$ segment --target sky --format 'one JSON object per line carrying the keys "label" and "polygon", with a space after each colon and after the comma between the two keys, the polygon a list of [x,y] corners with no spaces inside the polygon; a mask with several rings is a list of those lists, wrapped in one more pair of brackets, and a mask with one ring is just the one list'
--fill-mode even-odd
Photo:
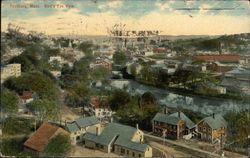
{"label": "sky", "polygon": [[[116,24],[122,24],[126,30],[159,30],[161,35],[222,35],[227,34],[250,33],[250,4],[248,0],[230,0],[224,1],[220,0],[205,0],[201,1],[189,0],[177,0],[173,1],[167,0],[2,0],[1,19],[1,31],[5,31],[9,23],[21,26],[23,28],[22,32],[35,31],[45,33],[50,35],[57,34],[67,35],[71,34],[94,35],[107,35],[107,30]],[[40,8],[32,8],[31,5],[36,5]],[[50,7],[56,6],[56,8],[46,8],[45,5]],[[66,7],[70,5],[70,9]]]}

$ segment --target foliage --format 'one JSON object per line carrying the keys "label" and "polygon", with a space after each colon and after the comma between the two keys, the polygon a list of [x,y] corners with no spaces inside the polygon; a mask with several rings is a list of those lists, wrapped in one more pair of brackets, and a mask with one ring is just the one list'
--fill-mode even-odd
{"label": "foliage", "polygon": [[0,99],[1,103],[0,107],[2,111],[7,112],[17,112],[18,108],[18,96],[14,92],[9,90],[5,88],[6,89],[2,89],[1,91],[1,95]]}
{"label": "foliage", "polygon": [[125,53],[120,51],[116,51],[113,56],[113,60],[115,64],[119,65],[123,65],[121,66],[125,65],[127,60],[126,57]]}
{"label": "foliage", "polygon": [[[133,126],[137,125],[138,123],[140,127],[145,130],[151,130],[151,121],[155,114],[160,110],[160,106],[155,102],[155,98],[152,93],[148,92],[144,93],[142,96],[138,95],[130,96],[126,91],[118,90],[120,91],[115,91],[113,92],[113,96],[117,97],[115,100],[117,104],[115,109],[117,112],[115,116],[120,122]],[[114,101],[114,97],[110,100]],[[124,95],[123,96],[123,97],[120,96]]]}
{"label": "foliage", "polygon": [[2,131],[3,129],[3,135],[14,135],[25,134],[29,134],[34,130],[35,126],[35,121],[33,119],[21,118],[9,117],[4,120],[3,120],[2,124],[3,126]]}
{"label": "foliage", "polygon": [[39,99],[27,105],[28,108],[35,113],[38,113],[38,115],[41,121],[42,120],[47,120],[51,119],[54,120],[58,118],[58,111],[57,107],[58,109],[56,102],[48,99]]}
{"label": "foliage", "polygon": [[83,98],[76,95],[67,95],[65,98],[65,104],[71,107],[80,107],[84,105],[85,101]]}
{"label": "foliage", "polygon": [[25,90],[30,90],[36,92],[41,98],[45,98],[56,99],[59,91],[58,92],[58,88],[55,82],[43,74],[39,72],[36,72],[32,73],[22,73],[22,75],[16,78],[11,78],[7,80],[4,82],[4,86],[8,88],[9,89],[13,90],[20,94]]}
{"label": "foliage", "polygon": [[94,80],[103,80],[108,78],[109,76],[109,72],[106,68],[102,66],[97,66],[99,67],[95,67],[91,72],[91,78]]}
{"label": "foliage", "polygon": [[60,134],[56,136],[49,140],[48,144],[46,145],[44,150],[43,153],[44,156],[66,156],[71,150],[71,146],[70,137],[67,135]]}
{"label": "foliage", "polygon": [[121,107],[127,104],[131,101],[131,97],[128,92],[127,92],[123,90],[115,90],[112,95],[110,101],[110,105],[112,110],[117,110]]}
{"label": "foliage", "polygon": [[25,137],[16,137],[14,138],[2,139],[1,146],[1,151],[3,155],[8,156],[20,156],[18,155],[22,154],[23,148],[23,143],[28,139]]}
{"label": "foliage", "polygon": [[71,93],[72,94],[76,96],[83,97],[85,97],[89,95],[90,90],[88,86],[85,84],[87,83],[76,81],[74,82],[70,85],[69,85],[68,89]]}
{"label": "foliage", "polygon": [[243,111],[241,112],[236,113],[234,112],[230,112],[225,115],[225,118],[228,123],[228,140],[232,141],[234,145],[240,145],[247,146],[249,142],[249,137],[248,139],[249,131],[249,123],[250,115],[249,111]]}

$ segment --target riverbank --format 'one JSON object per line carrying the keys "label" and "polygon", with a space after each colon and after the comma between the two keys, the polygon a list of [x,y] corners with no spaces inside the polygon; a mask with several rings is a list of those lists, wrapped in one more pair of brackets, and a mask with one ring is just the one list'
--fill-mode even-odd
{"label": "riverbank", "polygon": [[132,80],[138,83],[143,84],[149,86],[155,87],[163,90],[167,90],[176,94],[188,96],[192,97],[196,97],[196,96],[207,99],[225,99],[241,101],[247,103],[249,102],[250,98],[249,96],[234,96],[225,94],[221,94],[213,95],[197,93],[192,90],[190,90],[182,88],[168,87],[164,85],[155,85],[145,81],[141,80]]}

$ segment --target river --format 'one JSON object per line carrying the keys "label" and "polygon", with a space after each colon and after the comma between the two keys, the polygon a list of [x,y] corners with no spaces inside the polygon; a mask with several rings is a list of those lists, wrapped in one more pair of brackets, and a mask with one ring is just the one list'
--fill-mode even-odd
{"label": "river", "polygon": [[176,93],[154,87],[141,84],[132,80],[126,80],[122,79],[124,80],[112,80],[110,85],[114,88],[122,89],[122,88],[126,87],[130,94],[136,94],[134,93],[142,94],[149,91],[150,92],[154,95],[159,103],[162,104],[166,105],[168,107],[177,107],[177,105],[181,106],[182,108],[187,109],[209,115],[213,113],[218,114],[216,113],[224,114],[230,111],[234,111],[236,112],[245,110],[249,110],[249,103],[244,102],[236,100],[224,99],[218,98],[207,98],[196,96],[189,96],[185,95],[177,94]]}

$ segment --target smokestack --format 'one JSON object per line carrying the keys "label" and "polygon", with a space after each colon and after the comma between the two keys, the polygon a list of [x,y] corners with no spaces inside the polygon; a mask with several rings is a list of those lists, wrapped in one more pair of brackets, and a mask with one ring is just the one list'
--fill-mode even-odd
{"label": "smokestack", "polygon": [[166,114],[167,116],[168,112],[168,110],[165,106],[164,110],[164,114]]}
{"label": "smokestack", "polygon": [[180,119],[180,111],[178,111],[178,116]]}
{"label": "smokestack", "polygon": [[138,123],[137,125],[136,123],[136,128],[139,129]]}
{"label": "smokestack", "polygon": [[212,114],[213,120],[215,118],[214,113]]}

